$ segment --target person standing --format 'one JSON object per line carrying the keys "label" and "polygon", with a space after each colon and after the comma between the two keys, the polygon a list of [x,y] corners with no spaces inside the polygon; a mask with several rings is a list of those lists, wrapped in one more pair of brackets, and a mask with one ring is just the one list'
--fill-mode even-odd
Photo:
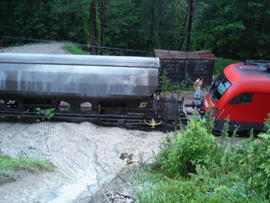
{"label": "person standing", "polygon": [[194,99],[200,99],[200,93],[202,86],[202,81],[201,77],[197,77],[199,78],[194,82],[194,86],[193,86],[195,91],[194,95]]}

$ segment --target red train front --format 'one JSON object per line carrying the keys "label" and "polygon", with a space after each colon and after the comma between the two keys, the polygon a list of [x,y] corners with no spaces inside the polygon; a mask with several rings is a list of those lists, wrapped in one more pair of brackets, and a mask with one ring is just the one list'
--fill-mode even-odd
{"label": "red train front", "polygon": [[224,69],[213,83],[210,90],[203,101],[203,106],[205,111],[210,111],[215,118],[215,126],[214,131],[220,131],[223,127],[225,119],[229,119],[230,123],[229,130],[231,131],[238,128],[238,131],[243,131],[252,129],[260,131],[264,129],[264,123],[270,112],[270,61],[259,61],[249,60],[244,63],[239,63],[230,65]]}

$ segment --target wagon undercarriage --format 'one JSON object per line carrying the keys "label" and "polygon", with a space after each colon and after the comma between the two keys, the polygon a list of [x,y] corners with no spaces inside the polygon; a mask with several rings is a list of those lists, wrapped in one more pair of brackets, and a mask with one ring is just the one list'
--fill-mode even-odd
{"label": "wagon undercarriage", "polygon": [[128,101],[128,105],[124,102],[121,104],[117,102],[89,100],[88,102],[78,102],[78,100],[69,100],[69,102],[55,99],[26,99],[20,98],[0,99],[0,116],[2,121],[24,121],[33,122],[46,120],[55,121],[61,121],[76,122],[89,121],[103,125],[125,127],[130,129],[149,130],[157,129],[158,130],[169,130],[178,128],[180,119],[184,124],[187,120],[187,117],[185,109],[184,100],[172,98],[167,98],[160,95],[155,95],[156,99],[148,99],[146,103],[142,100]]}

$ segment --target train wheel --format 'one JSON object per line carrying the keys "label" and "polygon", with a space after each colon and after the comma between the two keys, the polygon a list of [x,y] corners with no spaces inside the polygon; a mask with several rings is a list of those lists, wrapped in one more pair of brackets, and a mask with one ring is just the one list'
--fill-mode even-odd
{"label": "train wheel", "polygon": [[70,110],[70,104],[68,102],[64,101],[60,101],[58,106],[58,110],[61,112],[69,112]]}
{"label": "train wheel", "polygon": [[92,103],[90,102],[83,102],[85,103],[81,103],[80,108],[83,113],[91,113],[92,111]]}
{"label": "train wheel", "polygon": [[26,109],[24,107],[24,103],[22,99],[0,99],[0,108],[1,110],[12,111],[18,110],[22,110]]}

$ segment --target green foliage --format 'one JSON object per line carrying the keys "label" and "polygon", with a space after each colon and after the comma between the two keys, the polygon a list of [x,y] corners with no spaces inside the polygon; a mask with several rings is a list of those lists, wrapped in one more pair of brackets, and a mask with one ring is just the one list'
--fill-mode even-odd
{"label": "green foliage", "polygon": [[[136,5],[134,1],[130,0],[121,0],[119,1],[108,1],[107,8],[105,15],[107,21],[107,25],[105,31],[104,40],[106,46],[116,47],[129,48],[133,47],[135,49],[142,49],[137,45],[141,43],[140,42],[141,36],[135,31],[129,31],[138,29],[139,23],[139,17],[140,9]],[[122,55],[124,53],[118,52],[118,54]]]}
{"label": "green foliage", "polygon": [[13,158],[5,156],[1,156],[0,159],[0,170],[19,170],[38,171],[43,170],[48,171],[52,171],[53,169],[53,165],[47,161],[42,161],[44,160],[26,158],[22,157],[18,158]]}
{"label": "green foliage", "polygon": [[[193,90],[193,86],[192,85],[188,85],[184,80],[182,81],[181,82],[179,88],[181,90]],[[189,81],[187,82],[190,84],[193,84],[189,82],[191,81]]]}
{"label": "green foliage", "polygon": [[265,121],[265,127],[267,132],[270,133],[270,113],[267,114],[268,117]]}
{"label": "green foliage", "polygon": [[54,115],[53,111],[54,113],[55,109],[56,108],[42,109],[38,107],[39,108],[36,108],[37,113],[40,115],[42,115],[42,119],[43,121],[46,120],[51,120],[51,117],[52,119]]}
{"label": "green foliage", "polygon": [[150,202],[152,203],[167,202],[165,203],[176,202],[182,202],[186,201],[194,196],[195,191],[194,190],[194,186],[193,188],[192,182],[186,181],[180,178],[176,179],[173,179],[166,177],[159,173],[151,173],[148,171],[142,171],[137,175],[137,180],[144,182],[140,188],[139,188],[135,191],[136,195],[139,200],[139,202],[146,203]]}
{"label": "green foliage", "polygon": [[270,194],[270,131],[269,129],[264,133],[259,134],[257,139],[254,138],[252,131],[249,139],[242,142],[235,142],[234,137],[229,140],[227,131],[229,124],[229,120],[225,124],[222,135],[216,142],[210,132],[212,125],[206,124],[212,119],[202,120],[194,115],[194,119],[188,124],[186,130],[182,130],[173,136],[167,136],[161,148],[160,152],[156,155],[154,163],[138,172],[135,179],[137,187],[135,191],[140,202],[269,202]]}
{"label": "green foliage", "polygon": [[209,166],[211,163],[211,157],[214,156],[216,148],[216,143],[214,140],[214,136],[208,133],[208,131],[205,126],[207,125],[205,120],[201,120],[198,115],[194,115],[192,120],[188,124],[186,129],[183,134],[176,134],[174,140],[170,139],[167,139],[165,144],[161,150],[158,156],[158,160],[161,165],[162,170],[166,171],[170,174],[179,174],[185,176],[192,172],[195,172],[196,165],[200,165]]}
{"label": "green foliage", "polygon": [[161,76],[161,90],[164,91],[170,91],[180,89],[178,85],[173,85],[171,84],[171,80],[169,79],[167,75],[167,71],[165,70],[163,70]]}
{"label": "green foliage", "polygon": [[215,63],[214,74],[218,74],[219,73],[226,67],[231,64],[241,62],[237,60],[236,60],[221,58],[219,57],[215,59]]}
{"label": "green foliage", "polygon": [[161,89],[162,91],[166,91],[183,90],[192,90],[192,86],[186,84],[185,81],[182,81],[179,86],[179,84],[171,84],[171,81],[166,70],[163,70],[161,76]]}
{"label": "green foliage", "polygon": [[205,115],[206,122],[205,123],[205,127],[207,131],[208,134],[211,134],[215,124],[214,123],[214,119],[215,119],[211,114],[210,112],[206,112]]}
{"label": "green foliage", "polygon": [[270,27],[269,18],[270,6],[267,0],[263,0],[259,2],[254,0],[248,2],[241,0],[222,0],[218,1],[213,1],[201,11],[199,19],[196,24],[196,30],[198,30],[198,34],[194,38],[194,48],[209,49],[219,56],[231,58],[254,59],[252,58],[261,59],[265,59],[270,57],[270,53],[266,45],[270,43]]}
{"label": "green foliage", "polygon": [[5,156],[0,156],[0,184],[6,183],[7,182],[14,181],[19,177],[18,172],[21,170],[30,172],[34,172],[47,171],[51,172],[54,170],[54,166],[50,162],[43,160],[26,158],[22,157],[18,158],[13,158]]}
{"label": "green foliage", "polygon": [[[67,40],[92,45],[90,44],[112,47],[118,47],[148,51],[151,51],[146,53],[131,52],[115,50],[108,50],[101,52],[112,55],[154,55],[151,53],[154,49],[183,50],[187,34],[187,12],[189,0],[162,0],[158,1],[140,0],[95,1],[95,10],[91,7],[93,0],[53,0],[49,1],[43,0],[36,1],[22,0],[1,0],[0,15],[0,36],[11,36],[30,39],[57,40]],[[194,15],[191,35],[192,47],[195,50],[203,50],[207,49],[211,50],[218,56],[229,58],[240,58],[265,59],[270,58],[269,46],[270,40],[270,25],[269,21],[270,7],[267,0],[258,1],[228,0],[212,1],[214,0],[202,0],[196,2],[194,9]],[[14,45],[18,40],[3,37],[0,41],[0,46]],[[30,41],[21,40],[20,43],[27,43]]]}
{"label": "green foliage", "polygon": [[[50,121],[53,118],[55,109],[56,108],[42,109],[38,107],[37,109],[36,107],[37,114],[41,116],[41,120],[44,121],[46,120]],[[49,151],[49,146],[48,141],[50,132],[50,128],[44,123],[43,124],[44,133],[47,149],[48,153]],[[37,118],[37,122],[41,121],[38,119]]]}
{"label": "green foliage", "polygon": [[[244,177],[246,189],[248,194],[248,191],[255,191],[258,193],[262,194],[268,198],[270,195],[270,135],[269,131],[266,133],[262,133],[257,136],[261,139],[256,140],[252,137],[245,143],[244,147],[237,150],[238,156],[237,156],[239,163],[240,161],[241,167],[239,173]],[[242,155],[243,156],[239,156],[239,154]]]}
{"label": "green foliage", "polygon": [[254,192],[247,196],[245,190],[245,185],[239,182],[233,182],[228,186],[221,182],[214,186],[213,183],[207,184],[212,181],[205,181],[208,177],[205,170],[201,168],[201,169],[198,168],[198,174],[200,170],[205,172],[187,179],[180,177],[176,177],[172,178],[164,176],[163,174],[157,171],[152,171],[148,169],[142,170],[138,172],[135,178],[137,187],[134,191],[139,202],[146,203],[150,202],[153,203],[166,202],[170,203],[181,202],[211,202],[215,203],[222,202],[267,202],[265,198],[261,195]]}
{"label": "green foliage", "polygon": [[65,50],[70,53],[75,54],[86,55],[90,54],[90,53],[84,50],[79,46],[77,45],[70,44],[66,45],[62,48]]}

